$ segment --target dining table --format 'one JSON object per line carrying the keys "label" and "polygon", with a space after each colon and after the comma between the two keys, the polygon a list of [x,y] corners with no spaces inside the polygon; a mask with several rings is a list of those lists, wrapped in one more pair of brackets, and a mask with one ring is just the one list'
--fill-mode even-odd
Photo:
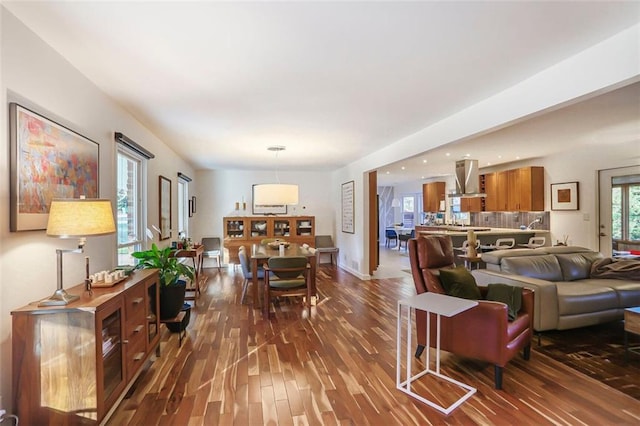
{"label": "dining table", "polygon": [[[282,257],[278,248],[273,248],[266,244],[253,244],[251,248],[251,256],[250,256],[252,276],[252,291],[254,307],[260,306],[259,301],[258,274],[258,268],[261,263],[266,263],[270,257]],[[295,243],[291,243],[284,250],[284,257],[294,257],[303,256],[307,258],[310,266],[310,281],[312,297],[316,298],[316,252],[308,246]]]}

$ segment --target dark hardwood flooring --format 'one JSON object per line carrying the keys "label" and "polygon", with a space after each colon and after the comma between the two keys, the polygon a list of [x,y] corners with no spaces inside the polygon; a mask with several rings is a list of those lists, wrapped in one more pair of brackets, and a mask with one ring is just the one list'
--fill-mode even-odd
{"label": "dark hardwood flooring", "polygon": [[[566,366],[538,352],[532,352],[529,362],[517,357],[505,369],[503,391],[493,390],[493,366],[443,353],[442,373],[478,388],[478,392],[448,417],[397,390],[395,385],[397,300],[415,294],[411,277],[362,281],[332,266],[323,265],[318,270],[319,299],[309,315],[297,298],[285,299],[272,305],[272,320],[264,320],[259,308],[252,308],[250,296],[246,305],[239,305],[242,282],[241,274],[230,270],[207,269],[208,285],[193,310],[187,338],[178,349],[178,336],[162,328],[161,355],[140,378],[129,398],[122,401],[108,423],[112,425],[279,425],[307,424],[316,425],[386,425],[473,424],[640,425],[640,402]],[[433,379],[421,379],[415,387],[421,394],[446,404],[456,399],[459,391]],[[416,367],[416,372],[425,360],[424,355]]]}

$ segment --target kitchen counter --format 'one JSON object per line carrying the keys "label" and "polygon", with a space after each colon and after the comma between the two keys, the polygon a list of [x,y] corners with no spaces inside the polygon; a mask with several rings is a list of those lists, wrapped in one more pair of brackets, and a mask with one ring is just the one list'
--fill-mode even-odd
{"label": "kitchen counter", "polygon": [[495,228],[471,226],[455,226],[451,225],[431,226],[424,226],[418,225],[416,228],[416,234],[423,234],[427,235],[440,234],[444,234],[454,236],[467,236],[469,230],[473,230],[474,232],[479,238],[483,236],[499,236],[512,235],[523,236],[527,235],[532,236],[536,235],[541,236],[545,236],[551,232],[549,230],[533,229],[523,230],[515,228]]}
{"label": "kitchen counter", "polygon": [[[451,225],[431,226],[424,226],[418,225],[416,228],[416,235],[447,235],[451,236],[453,247],[458,248],[462,247],[464,242],[467,238],[469,230],[473,230],[478,241],[480,241],[481,246],[490,246],[495,245],[497,239],[506,238],[513,238],[515,241],[515,247],[520,248],[528,243],[529,239],[534,236],[545,237],[546,239],[545,246],[551,245],[550,230],[533,229],[525,230],[510,228],[495,228],[471,226],[455,226]],[[455,264],[463,264],[462,259],[456,255]],[[479,267],[484,268],[484,264],[481,261]]]}

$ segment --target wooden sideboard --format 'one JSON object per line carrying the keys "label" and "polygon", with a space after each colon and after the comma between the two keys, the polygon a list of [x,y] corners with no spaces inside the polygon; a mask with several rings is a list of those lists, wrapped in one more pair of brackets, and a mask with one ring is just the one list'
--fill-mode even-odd
{"label": "wooden sideboard", "polygon": [[223,218],[224,238],[224,247],[228,250],[229,256],[226,262],[239,263],[238,252],[239,247],[244,245],[248,248],[266,238],[279,238],[293,243],[315,245],[315,216],[236,216]]}
{"label": "wooden sideboard", "polygon": [[137,270],[124,281],[108,288],[96,288],[90,293],[81,285],[67,289],[68,293],[78,295],[80,299],[65,306],[39,307],[37,302],[12,311],[12,340],[14,409],[23,424],[31,425],[60,424],[95,424],[104,422],[141,372],[145,363],[159,347],[159,281],[157,269]]}

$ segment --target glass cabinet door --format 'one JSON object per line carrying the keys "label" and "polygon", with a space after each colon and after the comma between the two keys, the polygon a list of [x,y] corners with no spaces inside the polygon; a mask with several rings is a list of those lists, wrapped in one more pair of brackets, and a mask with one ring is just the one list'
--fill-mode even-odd
{"label": "glass cabinet door", "polygon": [[301,219],[296,219],[296,235],[299,236],[311,236],[312,234],[313,226],[312,219],[310,218],[303,218]]}
{"label": "glass cabinet door", "polygon": [[252,220],[250,221],[251,225],[250,229],[251,231],[251,237],[255,237],[254,238],[258,237],[263,238],[267,236],[267,221],[265,220]]}
{"label": "glass cabinet door", "polygon": [[244,221],[236,218],[226,220],[226,238],[244,238],[245,226]]}
{"label": "glass cabinet door", "polygon": [[290,236],[290,224],[289,220],[285,219],[275,219],[273,222],[273,227],[274,227],[272,235],[275,237],[286,237]]}
{"label": "glass cabinet door", "polygon": [[124,361],[122,344],[123,328],[123,306],[119,303],[110,308],[98,313],[97,317],[98,331],[102,338],[96,343],[101,345],[102,363],[103,401],[108,401],[118,395],[125,383]]}

